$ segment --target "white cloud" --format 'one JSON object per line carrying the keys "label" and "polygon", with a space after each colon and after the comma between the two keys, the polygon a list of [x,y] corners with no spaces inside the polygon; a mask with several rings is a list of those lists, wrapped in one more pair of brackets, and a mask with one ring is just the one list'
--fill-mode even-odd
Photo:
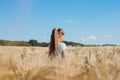
{"label": "white cloud", "polygon": [[85,38],[81,38],[80,40],[84,42],[85,40],[86,42]]}
{"label": "white cloud", "polygon": [[77,23],[75,22],[77,21],[70,19],[66,21],[69,23],[73,23],[71,24]]}
{"label": "white cloud", "polygon": [[96,40],[97,39],[96,36],[92,35],[93,36],[89,36],[88,39],[91,40]]}
{"label": "white cloud", "polygon": [[106,38],[111,38],[111,35],[107,34],[102,37]]}
{"label": "white cloud", "polygon": [[97,37],[94,35],[92,35],[92,36],[80,38],[80,41],[84,42],[87,41],[93,41],[97,40]]}
{"label": "white cloud", "polygon": [[48,37],[47,36],[43,36],[43,39],[48,39]]}

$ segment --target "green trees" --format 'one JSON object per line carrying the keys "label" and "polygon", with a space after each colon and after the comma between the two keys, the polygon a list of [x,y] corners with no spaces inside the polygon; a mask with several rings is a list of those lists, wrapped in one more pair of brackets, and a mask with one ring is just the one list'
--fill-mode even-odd
{"label": "green trees", "polygon": [[31,39],[31,41],[30,39],[28,43],[32,46],[38,46],[38,41],[33,39]]}
{"label": "green trees", "polygon": [[39,46],[44,47],[48,47],[49,43],[44,42],[40,43],[36,40],[32,39],[31,40],[30,39],[28,43],[32,46]]}

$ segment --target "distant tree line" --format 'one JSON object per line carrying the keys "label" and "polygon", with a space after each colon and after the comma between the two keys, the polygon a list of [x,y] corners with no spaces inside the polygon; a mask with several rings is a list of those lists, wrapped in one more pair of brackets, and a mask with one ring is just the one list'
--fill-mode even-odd
{"label": "distant tree line", "polygon": [[[41,43],[34,39],[30,39],[32,40],[27,41],[29,42],[25,41],[14,41],[4,40],[0,40],[0,46],[35,46],[48,47],[49,45],[49,43],[45,42],[41,42]],[[78,43],[67,41],[62,41],[68,46],[84,46],[84,44]]]}
{"label": "distant tree line", "polygon": [[32,46],[39,46],[46,47],[50,44],[45,42],[40,43],[36,40],[32,39],[31,40],[30,39],[28,43]]}
{"label": "distant tree line", "polygon": [[[41,43],[34,39],[32,39],[28,41],[16,41],[4,40],[0,40],[0,46],[34,46],[47,47],[49,46],[49,43],[45,42],[41,42]],[[110,44],[96,45],[87,45],[79,43],[68,41],[62,41],[68,46],[118,46],[114,44]]]}
{"label": "distant tree line", "polygon": [[68,41],[62,41],[68,46],[86,46],[83,44],[74,42]]}
{"label": "distant tree line", "polygon": [[16,41],[4,40],[0,40],[0,46],[37,46],[46,47],[50,44],[49,43],[43,42],[39,43],[37,40],[33,39],[32,39],[28,41]]}

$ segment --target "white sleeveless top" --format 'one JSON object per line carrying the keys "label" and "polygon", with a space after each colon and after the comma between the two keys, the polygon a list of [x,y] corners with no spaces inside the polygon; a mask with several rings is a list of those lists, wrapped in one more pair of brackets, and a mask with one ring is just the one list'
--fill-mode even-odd
{"label": "white sleeveless top", "polygon": [[[63,56],[62,52],[66,49],[67,49],[66,45],[63,43],[59,43],[58,46],[58,57],[60,60],[64,57]],[[56,56],[52,54],[51,57],[51,59],[54,59]]]}
{"label": "white sleeveless top", "polygon": [[67,48],[65,44],[63,43],[59,43],[58,46],[59,51],[58,56],[60,60],[61,58],[62,60],[63,56],[62,52]]}

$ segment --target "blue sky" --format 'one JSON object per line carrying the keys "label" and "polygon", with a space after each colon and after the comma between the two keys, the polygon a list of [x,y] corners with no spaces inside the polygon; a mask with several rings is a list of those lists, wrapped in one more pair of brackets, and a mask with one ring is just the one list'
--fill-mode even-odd
{"label": "blue sky", "polygon": [[107,43],[112,44],[119,44],[120,46],[120,0],[0,0],[0,39],[9,40],[17,40],[21,41],[22,40],[27,41],[31,39],[35,39],[39,41],[40,42],[49,42],[49,38],[51,34],[51,32],[54,27],[58,27],[63,28],[66,34],[65,36],[65,40],[69,41],[73,41],[86,44],[103,44]]}

